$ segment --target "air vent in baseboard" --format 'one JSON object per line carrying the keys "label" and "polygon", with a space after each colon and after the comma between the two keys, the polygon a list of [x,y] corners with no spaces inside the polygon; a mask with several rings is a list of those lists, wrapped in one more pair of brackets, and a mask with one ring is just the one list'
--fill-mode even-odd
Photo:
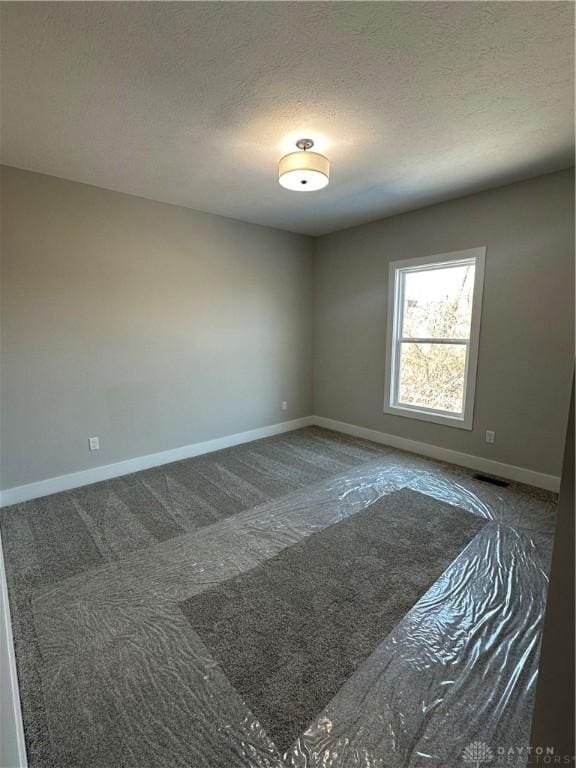
{"label": "air vent in baseboard", "polygon": [[482,474],[474,474],[473,477],[478,480],[502,487],[509,487],[509,482],[498,478]]}

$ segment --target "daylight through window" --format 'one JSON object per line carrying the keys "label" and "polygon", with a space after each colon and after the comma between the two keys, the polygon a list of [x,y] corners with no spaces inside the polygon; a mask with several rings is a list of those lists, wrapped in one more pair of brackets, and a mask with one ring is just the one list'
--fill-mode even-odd
{"label": "daylight through window", "polygon": [[478,346],[485,248],[476,248],[467,251],[390,264],[390,290],[389,297],[386,411],[398,414],[471,429]]}

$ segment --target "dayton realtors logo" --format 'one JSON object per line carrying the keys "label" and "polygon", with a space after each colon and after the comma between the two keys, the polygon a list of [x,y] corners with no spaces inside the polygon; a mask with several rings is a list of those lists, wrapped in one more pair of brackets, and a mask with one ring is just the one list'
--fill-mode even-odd
{"label": "dayton realtors logo", "polygon": [[485,742],[480,741],[476,741],[467,745],[463,751],[462,758],[465,763],[472,765],[478,768],[483,764],[492,762],[494,758],[494,754],[492,750]]}
{"label": "dayton realtors logo", "polygon": [[568,755],[556,755],[553,747],[499,746],[493,748],[482,741],[474,741],[467,745],[461,754],[464,765],[476,768],[486,767],[491,764],[490,768],[495,768],[506,765],[517,766],[520,759],[524,765],[531,766],[560,765],[568,765],[575,762],[574,756]]}

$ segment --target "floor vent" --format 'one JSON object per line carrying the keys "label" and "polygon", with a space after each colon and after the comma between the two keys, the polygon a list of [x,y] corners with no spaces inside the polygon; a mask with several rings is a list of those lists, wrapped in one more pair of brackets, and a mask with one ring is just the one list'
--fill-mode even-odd
{"label": "floor vent", "polygon": [[497,486],[504,487],[508,487],[510,482],[501,479],[486,475],[482,474],[474,474],[474,479],[489,483]]}

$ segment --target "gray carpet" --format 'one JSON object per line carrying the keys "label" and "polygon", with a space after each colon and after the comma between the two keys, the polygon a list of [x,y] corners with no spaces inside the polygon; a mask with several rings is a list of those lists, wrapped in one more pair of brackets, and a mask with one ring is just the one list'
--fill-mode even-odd
{"label": "gray carpet", "polygon": [[[69,578],[86,574],[86,583],[97,569],[121,561],[133,553],[150,551],[161,542],[170,543],[239,513],[298,491],[382,456],[386,449],[320,429],[310,428],[250,443],[1,509],[0,518],[27,746],[30,768],[61,768],[62,758],[55,759],[47,716],[42,674],[42,661],[32,603],[38,593]],[[75,768],[76,763],[72,755],[69,765]]]}
{"label": "gray carpet", "polygon": [[[0,510],[0,518],[30,768],[330,768],[346,768],[359,764],[404,768],[415,754],[433,755],[438,765],[460,766],[463,746],[485,734],[503,733],[498,743],[526,743],[546,584],[546,563],[539,557],[540,530],[548,551],[553,525],[554,499],[516,486],[501,490],[474,480],[468,472],[320,429],[310,428]],[[401,506],[413,523],[386,541],[394,572],[370,552],[366,538],[357,533],[343,543],[364,545],[360,568],[371,571],[370,583],[349,567],[347,582],[334,575],[335,595],[307,593],[308,581],[325,589],[318,563],[332,561],[329,556],[306,558],[306,578],[295,591],[274,584],[262,593],[262,627],[270,634],[269,608],[277,597],[287,603],[283,629],[297,626],[293,613],[307,597],[320,603],[338,599],[342,607],[326,625],[327,653],[346,654],[341,678],[325,667],[319,685],[288,685],[279,714],[268,701],[251,701],[253,680],[232,680],[234,670],[205,637],[209,619],[195,629],[186,615],[195,597],[257,570],[282,553],[296,558],[299,546],[324,531],[334,537],[343,521],[367,514],[399,515]],[[349,592],[351,586],[371,609],[379,602],[392,621],[426,593],[375,649]],[[470,520],[464,509],[490,521],[428,591],[426,586],[466,542],[451,539],[459,524],[451,521],[441,529],[444,513]],[[295,733],[291,720],[296,688],[304,692],[300,721],[306,728],[285,758],[278,752]],[[303,633],[278,646],[282,654],[303,638],[303,653],[322,658],[319,639]],[[452,505],[424,525],[433,497]],[[425,496],[400,494],[402,505],[382,500],[407,487]],[[380,633],[387,634],[387,618],[371,611]],[[341,679],[346,680],[319,714],[319,709]],[[265,730],[245,701],[264,723],[266,706],[272,709]],[[371,606],[366,589],[378,589]],[[415,542],[408,551],[404,548],[406,536]],[[279,720],[288,711],[286,731]],[[352,558],[347,550],[338,567]]]}
{"label": "gray carpet", "polygon": [[286,750],[314,719],[343,684],[485,524],[485,520],[427,496],[404,489],[381,499],[368,509],[327,528],[286,549],[259,566],[181,603],[185,615],[280,750]]}

